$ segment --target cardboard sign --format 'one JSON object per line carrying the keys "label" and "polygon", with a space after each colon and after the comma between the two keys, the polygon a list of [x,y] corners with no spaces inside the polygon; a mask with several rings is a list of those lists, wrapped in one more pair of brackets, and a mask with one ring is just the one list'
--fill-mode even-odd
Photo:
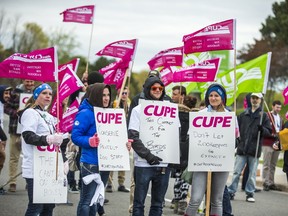
{"label": "cardboard sign", "polygon": [[64,173],[64,168],[62,156],[60,150],[58,153],[58,176],[56,181],[56,148],[53,144],[49,146],[35,146],[33,150],[34,150],[34,172],[33,203],[67,203],[67,195],[68,189],[67,191],[68,184],[66,176]]}
{"label": "cardboard sign", "polygon": [[[20,98],[19,105],[19,110],[20,110],[24,109],[27,102],[32,95],[31,93],[21,93],[19,97]],[[19,120],[17,124],[17,128],[16,132],[17,134],[21,134],[22,132],[22,126],[19,122]]]}
{"label": "cardboard sign", "polygon": [[235,139],[235,112],[190,112],[189,119],[189,148],[188,171],[233,171],[234,165]]}
{"label": "cardboard sign", "polygon": [[115,109],[94,107],[95,121],[96,121],[97,133],[100,139],[100,143],[98,147],[98,151],[99,171],[109,171],[130,170],[129,156],[129,152],[127,149],[126,144],[128,140],[126,120],[124,109]]}
{"label": "cardboard sign", "polygon": [[163,163],[173,163],[178,164],[180,163],[179,150],[179,129],[178,106],[177,104],[160,101],[145,100],[141,102],[140,121],[140,138],[147,149],[148,148],[151,152],[151,153],[163,159]]}

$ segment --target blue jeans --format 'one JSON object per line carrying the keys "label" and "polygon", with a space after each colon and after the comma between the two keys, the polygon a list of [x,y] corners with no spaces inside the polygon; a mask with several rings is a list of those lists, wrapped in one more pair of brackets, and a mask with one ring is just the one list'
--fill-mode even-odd
{"label": "blue jeans", "polygon": [[[90,206],[90,203],[95,193],[95,191],[98,185],[95,181],[93,181],[87,185],[83,184],[85,183],[83,181],[82,184],[80,194],[80,199],[77,210],[77,216],[96,216],[97,209],[97,205],[94,205]],[[98,173],[99,173],[99,169],[97,165],[92,165],[85,163],[81,163],[80,168],[80,170],[82,178],[91,174]]]}
{"label": "blue jeans", "polygon": [[33,184],[34,180],[31,178],[26,178],[27,188],[29,201],[27,210],[26,211],[25,216],[36,216],[40,215],[41,216],[52,216],[53,214],[53,209],[55,208],[55,204],[48,204],[36,203],[38,204],[33,203]]}
{"label": "blue jeans", "polygon": [[228,188],[229,193],[236,193],[238,186],[240,176],[243,169],[246,163],[248,164],[249,168],[249,173],[246,185],[245,184],[245,189],[246,195],[252,195],[253,197],[254,193],[256,184],[256,171],[258,163],[258,157],[256,160],[254,156],[250,156],[246,155],[245,156],[241,155],[236,155],[236,157],[234,167],[234,171],[231,185]]}
{"label": "blue jeans", "polygon": [[165,168],[159,167],[138,167],[134,166],[134,173],[135,187],[133,207],[133,216],[144,216],[144,210],[145,198],[146,198],[150,182],[152,182],[151,191],[151,204],[149,214],[149,216],[162,216],[163,203],[166,192],[168,187],[170,171],[170,168],[166,167]]}

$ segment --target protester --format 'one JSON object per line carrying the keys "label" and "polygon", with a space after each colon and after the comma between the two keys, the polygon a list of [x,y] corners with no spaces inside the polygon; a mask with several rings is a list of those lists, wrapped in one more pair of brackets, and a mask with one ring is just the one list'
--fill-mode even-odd
{"label": "protester", "polygon": [[14,176],[17,176],[19,160],[21,151],[21,139],[20,132],[17,132],[18,118],[17,112],[19,108],[20,98],[20,93],[32,93],[32,91],[34,87],[34,81],[32,80],[24,79],[22,84],[16,86],[15,90],[11,92],[11,96],[9,100],[5,105],[4,107],[4,111],[8,116],[9,114],[9,124],[10,144],[10,148],[9,171],[9,179],[10,183],[8,191],[11,192],[16,192],[16,188],[17,178]]}
{"label": "protester", "polygon": [[183,104],[184,97],[186,96],[186,88],[183,86],[177,85],[173,87],[172,90],[172,100],[174,103]]}
{"label": "protester", "polygon": [[[55,204],[51,203],[47,204],[33,202],[34,169],[34,151],[36,152],[38,146],[43,146],[56,145],[60,146],[63,140],[63,135],[55,132],[55,128],[56,122],[54,117],[47,112],[46,113],[45,107],[51,103],[52,97],[52,89],[48,84],[44,83],[34,89],[33,93],[33,97],[34,101],[32,104],[27,104],[26,108],[19,113],[20,117],[19,121],[22,126],[22,144],[23,156],[22,171],[22,175],[25,179],[27,184],[28,195],[29,201],[25,216],[40,215],[52,215]],[[54,154],[54,152],[50,152],[50,154]]]}
{"label": "protester", "polygon": [[[231,199],[233,200],[238,187],[239,179],[242,172],[246,163],[248,164],[249,168],[249,176],[246,185],[245,184],[246,200],[248,202],[256,202],[254,197],[256,182],[256,174],[259,158],[261,154],[262,146],[262,140],[263,136],[269,136],[272,130],[269,119],[266,113],[262,111],[260,104],[263,97],[261,93],[252,93],[250,101],[251,101],[251,107],[249,107],[237,117],[240,131],[240,141],[237,148],[236,157],[234,167],[232,182],[228,189]],[[259,143],[257,143],[259,132],[260,134],[260,138]],[[256,152],[257,146],[258,144],[258,152]],[[262,119],[262,122],[259,120]]]}
{"label": "protester", "polygon": [[[4,119],[4,105],[10,98],[10,96],[12,88],[5,85],[0,85],[0,175],[4,165],[6,156],[5,151],[6,144],[7,138],[6,134],[4,131],[4,123],[3,125]],[[3,188],[0,188],[0,194],[6,193],[5,192]]]}
{"label": "protester", "polygon": [[[134,97],[133,98],[131,103],[129,109],[127,120],[127,125],[129,125],[130,119],[131,114],[134,107],[135,107],[139,104],[140,100],[144,100],[145,98],[144,89],[144,85],[143,88],[142,92],[141,92]],[[134,174],[132,173],[131,177],[130,194],[130,198],[129,213],[132,213],[133,209],[134,195],[135,184],[134,183]],[[145,81],[151,77],[156,77],[161,80],[161,76],[159,71],[155,70],[151,70],[148,74],[148,76],[146,80]],[[167,101],[171,101],[171,98],[165,93],[164,97],[163,99]],[[134,173],[134,168],[133,171]],[[164,203],[165,205],[165,200]]]}
{"label": "protester", "polygon": [[[211,204],[210,215],[222,215],[223,210],[222,203],[225,186],[228,178],[229,172],[223,172],[212,172],[211,187],[211,193],[210,202]],[[186,216],[195,216],[203,198],[206,190],[207,182],[207,172],[193,172],[192,182],[191,189],[191,198],[188,206],[186,210]],[[227,99],[226,91],[222,85],[218,84],[211,84],[208,88],[205,94],[205,100],[206,108],[198,112],[229,112],[229,110],[225,108]],[[236,132],[236,138],[238,135],[238,129],[236,124],[235,134]]]}
{"label": "protester", "polygon": [[273,148],[273,144],[274,144],[278,141],[279,141],[278,135],[279,131],[283,129],[283,120],[279,114],[281,110],[282,106],[282,103],[278,100],[272,102],[272,111],[267,113],[271,124],[272,130],[272,134],[269,136],[265,136],[263,140],[263,145],[262,149],[263,153],[263,166],[262,170],[263,188],[264,191],[275,190],[281,191],[281,189],[275,185],[274,179],[275,171],[280,151]]}
{"label": "protester", "polygon": [[[144,209],[145,199],[147,195],[148,189],[150,182],[152,183],[151,190],[151,204],[149,212],[149,216],[161,216],[163,211],[163,203],[165,194],[168,186],[170,170],[167,166],[168,164],[161,163],[162,159],[155,155],[151,153],[149,149],[145,147],[140,138],[140,114],[141,104],[133,108],[129,124],[128,137],[134,140],[132,147],[134,151],[134,173],[135,187],[133,207],[133,216],[144,216]],[[147,78],[143,86],[144,99],[154,101],[163,101],[165,93],[164,83],[157,77],[153,76],[148,78]],[[140,157],[146,160],[139,160],[139,156]]]}
{"label": "protester", "polygon": [[[118,96],[113,103],[113,108],[118,108],[118,107],[124,109],[125,114],[126,118],[127,119],[129,107],[130,105],[130,101],[128,95],[129,97],[128,87],[124,87],[121,97],[119,105],[116,107],[120,92],[120,88],[118,91]],[[125,171],[118,171],[118,191],[123,192],[129,192],[129,191],[125,186],[124,184],[125,180]],[[110,173],[107,186],[106,187],[106,192],[113,192],[112,188],[113,172],[114,171],[110,171]]]}
{"label": "protester", "polygon": [[[284,159],[283,168],[283,172],[286,173],[287,182],[288,184],[288,150],[287,150],[285,151],[284,152],[284,156],[283,161]],[[285,118],[286,116],[286,121],[284,125],[283,124],[283,128],[288,128],[288,112],[286,112]]]}
{"label": "protester", "polygon": [[[80,199],[77,210],[77,216],[96,215],[97,209],[97,205],[93,205],[94,201],[93,199],[97,186],[100,191],[100,194],[104,195],[104,186],[103,182],[107,181],[107,179],[102,182],[99,173],[98,160],[98,146],[100,141],[97,134],[96,125],[94,114],[94,107],[100,107],[107,108],[110,106],[111,96],[111,91],[110,86],[100,83],[94,83],[96,84],[89,85],[87,89],[87,98],[84,98],[79,108],[79,112],[76,116],[73,127],[71,136],[73,143],[81,147],[82,151],[80,161],[80,170],[83,182],[82,183],[80,195]],[[85,179],[90,178],[91,174],[96,174],[94,179],[90,182],[86,182]],[[99,215],[104,215],[106,212],[99,213],[98,211]],[[106,178],[108,178],[109,172],[107,172],[108,174]],[[101,188],[103,188],[103,192],[101,192]],[[104,203],[99,203],[102,205]],[[90,207],[90,203],[92,204]]]}
{"label": "protester", "polygon": [[[189,140],[189,136],[187,135],[189,127],[189,112],[195,112],[200,110],[195,107],[197,102],[197,98],[189,95],[182,98],[183,104],[178,104],[179,117],[181,126],[180,133],[180,165],[174,164],[169,166],[173,167],[175,180],[174,187],[174,213],[180,215],[184,215],[187,205],[187,198],[188,192],[190,185],[182,179],[181,180],[181,175],[188,165]],[[174,101],[173,97],[173,93],[172,98],[173,102]],[[183,86],[182,88],[184,89],[186,90]]]}

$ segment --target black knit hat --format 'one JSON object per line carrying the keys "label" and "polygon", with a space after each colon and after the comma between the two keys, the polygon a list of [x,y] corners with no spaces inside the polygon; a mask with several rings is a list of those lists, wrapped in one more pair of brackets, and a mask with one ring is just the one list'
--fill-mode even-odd
{"label": "black knit hat", "polygon": [[88,76],[87,81],[88,85],[90,85],[96,83],[102,83],[104,82],[104,78],[102,74],[100,72],[96,71],[93,71],[89,73]]}

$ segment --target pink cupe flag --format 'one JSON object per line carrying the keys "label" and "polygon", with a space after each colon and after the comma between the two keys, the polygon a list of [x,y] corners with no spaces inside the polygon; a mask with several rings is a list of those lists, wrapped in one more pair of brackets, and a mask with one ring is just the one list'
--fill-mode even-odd
{"label": "pink cupe flag", "polygon": [[234,19],[224,21],[209,25],[200,30],[190,34],[183,36],[184,48],[184,54],[199,52],[213,51],[218,50],[231,50],[235,49],[236,45],[235,35],[236,33],[235,29],[236,25],[236,20]]}
{"label": "pink cupe flag", "polygon": [[56,47],[48,48],[39,50],[35,50],[27,54],[16,53],[7,58],[0,63],[0,77],[10,78],[27,79],[38,81],[47,82],[56,82],[56,75],[58,68],[58,62],[57,51]]}
{"label": "pink cupe flag", "polygon": [[214,58],[216,59],[205,60],[205,61],[198,64],[190,65],[192,66],[182,68],[175,71],[174,70],[173,78],[173,82],[205,82],[214,81],[220,65],[220,58]]}
{"label": "pink cupe flag", "polygon": [[63,22],[75,22],[85,24],[91,24],[93,23],[94,9],[95,6],[93,5],[86,5],[88,6],[83,6],[79,7],[66,9],[66,10],[59,14],[62,15],[63,13]]}
{"label": "pink cupe flag", "polygon": [[69,132],[71,131],[73,126],[75,117],[78,112],[79,104],[78,100],[74,100],[74,101],[66,111],[63,115],[63,117],[60,121],[59,124],[60,132],[64,133]]}
{"label": "pink cupe flag", "polygon": [[105,84],[113,85],[113,83],[116,87],[116,89],[117,89],[121,88],[122,82],[123,82],[126,71],[128,69],[129,65],[129,61],[127,61],[120,59],[119,61],[115,62],[114,62],[103,68],[98,71],[103,74]]}
{"label": "pink cupe flag", "polygon": [[170,66],[169,66],[165,68],[164,68],[160,71],[161,77],[162,83],[163,81],[164,86],[166,86],[173,82],[173,72]]}
{"label": "pink cupe flag", "polygon": [[[79,78],[76,73],[73,72],[70,66],[68,66],[65,70],[65,74],[62,79],[59,86],[59,104],[63,104],[62,103],[64,100],[66,98],[76,91],[84,86],[84,85]],[[51,115],[56,116],[57,116],[57,103],[54,99],[50,113]],[[59,106],[59,116],[61,120],[63,113],[61,107],[63,106]]]}
{"label": "pink cupe flag", "polygon": [[150,60],[149,60],[148,64],[151,70],[153,70],[159,67],[163,67],[176,66],[182,66],[183,54],[183,47],[174,47],[176,48],[172,48],[161,51],[157,54]]}
{"label": "pink cupe flag", "polygon": [[103,56],[109,56],[119,58],[123,60],[124,61],[130,61],[134,59],[135,52],[137,45],[137,39],[134,39],[130,40],[123,40],[114,42],[109,44],[103,48],[103,49],[96,53],[96,55]]}
{"label": "pink cupe flag", "polygon": [[76,71],[77,71],[80,59],[79,58],[75,58],[77,59],[74,59],[69,62],[58,66],[58,80],[60,80],[60,82],[63,78],[66,72],[67,67],[70,66],[73,72],[76,73]]}
{"label": "pink cupe flag", "polygon": [[282,92],[284,99],[284,105],[288,104],[288,86],[283,90],[283,94]]}

